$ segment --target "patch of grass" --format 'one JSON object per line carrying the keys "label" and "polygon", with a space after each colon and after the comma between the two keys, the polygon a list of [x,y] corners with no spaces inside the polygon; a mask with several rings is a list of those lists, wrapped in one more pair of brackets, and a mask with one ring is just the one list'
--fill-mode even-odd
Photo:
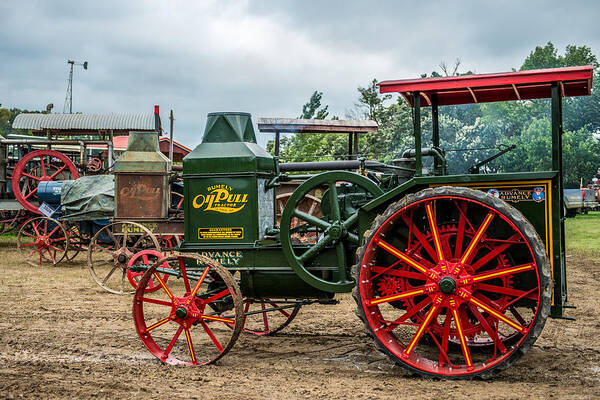
{"label": "patch of grass", "polygon": [[566,247],[567,251],[587,253],[600,253],[600,212],[590,212],[587,214],[577,215],[576,217],[567,219],[565,224],[566,242]]}

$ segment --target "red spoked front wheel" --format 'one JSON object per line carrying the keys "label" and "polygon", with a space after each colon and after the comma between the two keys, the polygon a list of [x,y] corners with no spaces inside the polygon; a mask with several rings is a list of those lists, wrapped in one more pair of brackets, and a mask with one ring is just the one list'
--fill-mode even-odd
{"label": "red spoked front wheel", "polygon": [[379,349],[400,365],[422,375],[456,378],[485,377],[508,366],[526,352],[540,334],[549,312],[551,300],[550,266],[541,240],[529,222],[515,209],[502,201],[475,190],[453,187],[439,187],[412,194],[393,204],[374,222],[361,249],[354,273],[357,284],[354,295],[358,305],[358,313]]}
{"label": "red spoked front wheel", "polygon": [[[202,365],[213,363],[222,357],[231,349],[238,337],[243,325],[243,313],[241,292],[231,273],[215,261],[203,256],[175,254],[159,260],[147,270],[140,280],[134,297],[133,308],[134,323],[139,336],[150,352],[162,361],[169,364]],[[160,290],[148,293],[147,288],[153,280],[159,283]],[[167,282],[162,277],[163,273],[170,275]]]}
{"label": "red spoked front wheel", "polygon": [[17,201],[25,208],[29,211],[36,214],[42,214],[38,209],[38,203],[37,190],[39,182],[46,181],[77,179],[79,174],[75,165],[66,155],[57,151],[48,149],[42,149],[33,151],[27,154],[16,164],[12,177],[12,190]]}

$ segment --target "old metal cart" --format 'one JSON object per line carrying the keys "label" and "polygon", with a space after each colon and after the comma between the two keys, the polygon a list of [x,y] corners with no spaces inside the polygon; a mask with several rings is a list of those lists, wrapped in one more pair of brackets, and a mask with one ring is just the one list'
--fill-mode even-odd
{"label": "old metal cart", "polygon": [[[249,316],[292,310],[307,302],[331,303],[336,293],[353,292],[358,314],[377,348],[397,364],[419,375],[449,378],[488,377],[512,364],[530,348],[539,336],[548,316],[562,317],[567,302],[562,195],[562,97],[591,94],[592,66],[555,69],[381,82],[381,92],[399,92],[413,108],[415,148],[404,154],[414,159],[402,166],[369,164],[359,159],[353,165],[314,163],[316,174],[292,176],[304,180],[289,197],[276,227],[275,187],[293,177],[281,171],[283,165],[257,145],[250,115],[241,113],[210,113],[202,143],[184,159],[185,239],[178,253],[153,263],[134,266],[143,274],[133,300],[133,318],[139,337],[152,354],[168,364],[204,364],[216,361],[230,350]],[[499,101],[515,101],[551,97],[552,141],[552,170],[540,172],[446,175],[446,161],[439,139],[438,106]],[[420,107],[432,107],[432,147],[422,148]],[[308,213],[298,206],[316,188],[321,189],[319,213]],[[251,301],[261,302],[263,308],[252,313],[243,307]],[[422,158],[432,156],[434,167],[426,175]]]}

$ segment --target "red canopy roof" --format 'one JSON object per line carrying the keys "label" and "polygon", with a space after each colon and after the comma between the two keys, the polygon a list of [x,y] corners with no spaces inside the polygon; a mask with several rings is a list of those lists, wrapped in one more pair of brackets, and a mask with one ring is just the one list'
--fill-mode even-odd
{"label": "red canopy roof", "polygon": [[582,66],[522,71],[513,72],[445,77],[384,81],[379,83],[380,93],[398,92],[412,105],[412,92],[421,91],[421,106],[431,106],[431,95],[437,94],[438,100],[438,105],[452,105],[543,98],[551,97],[551,82],[558,82],[563,97],[587,95],[591,94],[593,66]]}

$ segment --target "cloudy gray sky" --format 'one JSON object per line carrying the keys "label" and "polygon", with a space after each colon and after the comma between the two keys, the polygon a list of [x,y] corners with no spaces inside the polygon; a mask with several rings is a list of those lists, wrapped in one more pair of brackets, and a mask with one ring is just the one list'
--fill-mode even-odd
{"label": "cloudy gray sky", "polygon": [[332,114],[343,117],[355,104],[358,86],[365,86],[373,77],[379,80],[409,78],[435,70],[442,60],[450,64],[459,57],[464,69],[480,73],[505,71],[518,67],[533,48],[551,41],[562,51],[567,44],[588,45],[598,55],[600,51],[600,30],[597,25],[600,14],[600,1],[380,1],[253,1],[205,0],[191,1],[139,0],[117,1],[20,1],[0,0],[0,102],[3,107],[42,109],[50,102],[55,103],[55,111],[62,112],[68,76],[67,59],[89,62],[89,70],[76,69],[74,80],[74,111],[86,113],[129,113],[152,112],[153,104],[159,104],[164,122],[172,108],[176,117],[176,139],[192,147],[200,142],[206,114],[213,111],[248,111],[255,117],[297,117],[303,104],[314,90],[322,91]]}

